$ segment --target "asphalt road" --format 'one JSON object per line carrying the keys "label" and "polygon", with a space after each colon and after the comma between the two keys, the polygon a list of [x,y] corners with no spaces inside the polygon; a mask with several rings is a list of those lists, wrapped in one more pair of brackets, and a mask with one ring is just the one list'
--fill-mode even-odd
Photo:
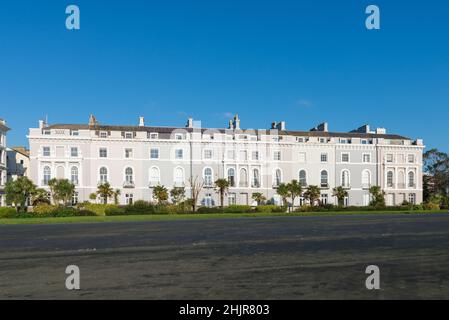
{"label": "asphalt road", "polygon": [[[449,215],[442,214],[424,215],[401,215],[255,218],[149,222],[0,226],[0,298],[5,299],[311,299],[382,299],[449,298]],[[66,265],[78,265],[81,272],[81,290],[71,292],[65,288]],[[381,290],[366,290],[365,285],[365,267],[373,264],[380,267]]]}

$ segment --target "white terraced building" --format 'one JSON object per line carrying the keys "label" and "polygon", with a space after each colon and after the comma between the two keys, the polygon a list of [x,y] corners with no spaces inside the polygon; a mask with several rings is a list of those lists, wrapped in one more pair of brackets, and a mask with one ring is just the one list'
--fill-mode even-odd
{"label": "white terraced building", "polygon": [[[121,189],[120,204],[126,204],[140,199],[151,201],[154,186],[163,185],[169,189],[178,186],[185,186],[187,198],[190,194],[190,179],[205,182],[197,204],[209,206],[219,205],[219,196],[214,188],[214,181],[219,178],[227,178],[231,183],[224,204],[255,204],[251,197],[255,192],[264,194],[266,198],[277,204],[281,201],[275,191],[278,184],[296,179],[306,188],[312,184],[321,187],[321,203],[337,203],[331,189],[341,185],[349,192],[344,204],[358,206],[368,205],[370,201],[369,187],[377,184],[385,191],[387,205],[399,205],[405,200],[414,203],[422,203],[422,167],[423,141],[387,133],[382,127],[371,131],[368,124],[350,132],[330,132],[326,122],[308,131],[291,131],[286,129],[285,122],[273,122],[269,130],[244,130],[240,128],[240,119],[236,115],[227,129],[204,129],[189,117],[186,127],[170,127],[146,126],[142,116],[136,126],[116,126],[99,124],[92,115],[88,124],[59,124],[49,125],[40,120],[39,128],[31,128],[29,133],[30,159],[30,177],[40,187],[46,188],[50,178],[67,178],[76,184],[76,196],[73,202],[89,200],[89,195],[97,190],[97,184],[108,181],[114,189]],[[295,205],[303,204],[305,199],[299,198]]]}
{"label": "white terraced building", "polygon": [[6,121],[2,119],[0,119],[0,206],[4,206],[5,204],[5,200],[4,189],[7,178],[7,160],[6,139],[6,135],[9,130],[9,129],[6,125]]}

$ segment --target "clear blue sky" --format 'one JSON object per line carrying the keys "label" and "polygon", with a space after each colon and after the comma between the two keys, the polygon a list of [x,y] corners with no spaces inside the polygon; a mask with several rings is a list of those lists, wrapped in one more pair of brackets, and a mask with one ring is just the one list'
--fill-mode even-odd
{"label": "clear blue sky", "polygon": [[[149,125],[183,125],[190,114],[208,127],[225,127],[230,114],[239,112],[244,128],[268,128],[270,121],[286,120],[288,129],[308,130],[319,122],[328,121],[332,131],[347,131],[365,123],[386,128],[391,132],[424,139],[428,148],[434,146],[449,153],[449,3],[443,0],[407,1],[264,1],[224,0],[184,1],[166,0],[162,1],[32,0],[26,1],[3,1],[0,6],[0,117],[5,118],[12,130],[9,135],[9,145],[27,144],[26,135],[29,127],[36,127],[39,119],[48,115],[50,123],[87,123],[89,113],[94,113],[102,124],[137,124],[138,116],[143,115]],[[381,31],[368,31],[365,27],[365,7],[375,3],[381,8]],[[65,27],[65,9],[68,4],[77,4],[81,11],[81,31],[68,31]]]}

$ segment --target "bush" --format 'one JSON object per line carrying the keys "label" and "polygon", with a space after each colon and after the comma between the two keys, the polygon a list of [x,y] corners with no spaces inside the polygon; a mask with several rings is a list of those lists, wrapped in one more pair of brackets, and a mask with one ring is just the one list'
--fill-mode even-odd
{"label": "bush", "polygon": [[106,208],[105,213],[106,216],[114,216],[125,215],[127,214],[125,208],[123,207],[117,207],[119,206],[115,207]]}
{"label": "bush", "polygon": [[16,216],[17,214],[16,210],[15,208],[7,207],[0,207],[0,218],[12,218]]}
{"label": "bush", "polygon": [[32,215],[38,217],[51,217],[53,212],[57,209],[57,207],[52,205],[46,204],[42,204],[34,207],[33,206],[33,210]]}
{"label": "bush", "polygon": [[135,215],[144,214],[154,214],[155,212],[155,206],[146,201],[140,200],[137,201],[130,205],[125,206],[125,213],[128,214],[137,214]]}
{"label": "bush", "polygon": [[260,205],[255,207],[255,212],[266,213],[281,213],[286,212],[286,207],[279,206],[275,205]]}
{"label": "bush", "polygon": [[96,215],[101,216],[105,216],[106,209],[115,208],[118,206],[111,204],[95,204],[87,202],[80,204],[77,207],[82,210],[87,210],[95,213]]}
{"label": "bush", "polygon": [[76,212],[76,216],[96,216],[98,215],[94,212],[89,210],[83,209],[81,210],[77,210]]}
{"label": "bush", "polygon": [[227,213],[248,213],[252,212],[251,206],[247,205],[231,205],[229,206],[224,208],[224,212]]}
{"label": "bush", "polygon": [[212,207],[202,206],[197,209],[197,213],[222,213],[225,211],[218,207]]}

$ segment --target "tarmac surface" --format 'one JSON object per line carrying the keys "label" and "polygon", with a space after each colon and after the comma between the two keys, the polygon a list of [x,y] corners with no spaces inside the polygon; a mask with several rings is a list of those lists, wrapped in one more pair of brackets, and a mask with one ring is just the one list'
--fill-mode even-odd
{"label": "tarmac surface", "polygon": [[[449,299],[449,214],[395,215],[367,215],[351,216],[250,218],[143,222],[33,225],[0,225],[0,299]],[[69,291],[65,286],[67,265],[76,265],[80,268],[81,289]],[[380,290],[366,290],[366,268],[369,264],[380,267]]]}

